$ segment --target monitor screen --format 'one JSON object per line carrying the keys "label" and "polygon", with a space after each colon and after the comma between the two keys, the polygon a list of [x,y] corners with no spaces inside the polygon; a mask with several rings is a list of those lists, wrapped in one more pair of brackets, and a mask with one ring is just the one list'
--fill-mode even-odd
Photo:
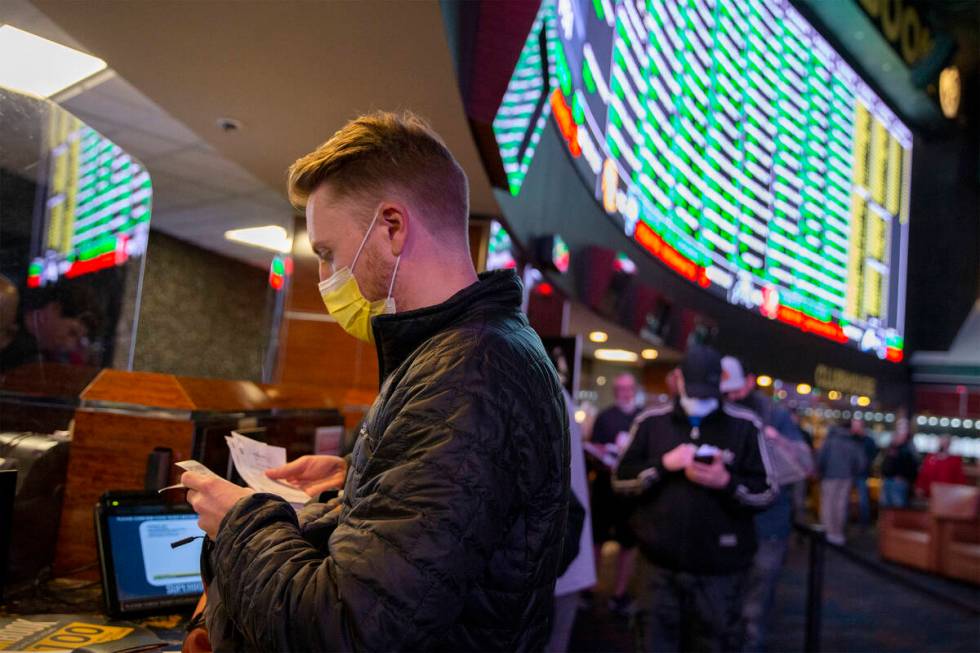
{"label": "monitor screen", "polygon": [[43,202],[43,223],[35,237],[27,282],[32,287],[55,283],[62,277],[71,278],[99,270],[124,264],[131,256],[142,256],[146,249],[151,212],[152,192],[149,174],[141,164],[108,139],[67,112],[55,111],[49,115],[45,133],[47,142],[45,151],[46,179]]}
{"label": "monitor screen", "polygon": [[490,230],[486,263],[486,270],[515,269],[517,264],[512,241],[505,228],[498,222],[494,220],[490,224]]}
{"label": "monitor screen", "polygon": [[912,139],[910,130],[787,0],[544,0],[492,125],[511,194],[517,196],[549,118],[562,135],[574,165],[606,214],[642,249],[682,277],[729,302],[804,331],[894,361],[902,361]]}
{"label": "monitor screen", "polygon": [[125,511],[134,514],[111,514],[106,518],[119,608],[123,612],[196,601],[204,589],[200,571],[201,538],[175,548],[171,548],[171,543],[185,538],[204,535],[197,524],[197,515],[193,513],[175,513],[163,506],[142,506]]}

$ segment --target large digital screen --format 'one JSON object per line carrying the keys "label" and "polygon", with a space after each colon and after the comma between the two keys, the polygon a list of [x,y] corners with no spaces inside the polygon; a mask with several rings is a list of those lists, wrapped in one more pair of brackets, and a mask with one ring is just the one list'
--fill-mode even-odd
{"label": "large digital screen", "polygon": [[526,41],[493,126],[510,193],[518,195],[547,121],[554,120],[576,167],[606,213],[641,247],[681,276],[732,303],[808,332],[897,362],[902,360],[912,133],[787,0],[544,0]]}
{"label": "large digital screen", "polygon": [[33,238],[31,260],[28,272],[28,287],[38,287],[54,283],[63,278],[72,278],[125,263],[131,256],[142,256],[147,247],[152,200],[152,188],[149,174],[143,166],[115,144],[69,113],[61,111],[50,114],[44,139],[46,193],[40,206],[44,215]]}

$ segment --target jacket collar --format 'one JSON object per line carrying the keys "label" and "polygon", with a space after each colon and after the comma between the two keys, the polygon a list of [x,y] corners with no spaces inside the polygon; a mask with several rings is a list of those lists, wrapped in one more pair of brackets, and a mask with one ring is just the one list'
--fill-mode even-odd
{"label": "jacket collar", "polygon": [[443,330],[472,320],[489,313],[508,313],[519,314],[523,296],[523,287],[514,270],[502,270],[481,273],[477,282],[461,290],[443,303],[405,312],[379,316],[372,319],[372,324],[379,364],[379,383],[383,384],[388,375],[397,368],[422,344]]}
{"label": "jacket collar", "polygon": [[[679,423],[690,429],[690,420],[686,412],[681,405],[679,397],[675,397],[673,401],[674,405],[672,416],[675,422]],[[703,417],[700,423],[702,427],[707,423],[711,423],[725,416],[723,411],[724,401],[719,398],[719,404],[717,408]]]}

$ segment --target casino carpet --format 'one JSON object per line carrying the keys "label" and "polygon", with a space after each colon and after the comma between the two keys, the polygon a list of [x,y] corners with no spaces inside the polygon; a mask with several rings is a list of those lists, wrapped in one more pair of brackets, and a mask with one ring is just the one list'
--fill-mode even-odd
{"label": "casino carpet", "polygon": [[[827,551],[826,559],[821,650],[835,652],[893,651],[898,652],[980,652],[980,588],[880,562],[875,551],[875,534],[870,531],[864,535],[856,534],[849,543],[850,550],[894,573],[975,608],[974,612],[939,602],[932,597],[916,593],[906,587],[863,567],[833,551]],[[808,552],[806,543],[794,536],[786,565],[777,592],[770,643],[770,651],[802,651],[805,630]],[[593,609],[579,612],[570,643],[570,651],[576,653],[636,650],[630,625],[626,620],[612,616],[605,606],[614,569],[615,545],[608,545],[604,552],[599,586]],[[640,586],[640,571],[633,586]]]}

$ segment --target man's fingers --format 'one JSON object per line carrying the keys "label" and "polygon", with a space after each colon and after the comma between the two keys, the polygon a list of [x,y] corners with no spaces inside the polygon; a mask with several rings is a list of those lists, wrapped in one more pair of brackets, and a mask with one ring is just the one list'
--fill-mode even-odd
{"label": "man's fingers", "polygon": [[282,479],[299,476],[304,471],[308,461],[307,456],[303,456],[284,465],[266,470],[267,477],[273,479]]}
{"label": "man's fingers", "polygon": [[189,489],[202,489],[210,479],[210,477],[202,474],[186,471],[180,476],[180,483]]}

